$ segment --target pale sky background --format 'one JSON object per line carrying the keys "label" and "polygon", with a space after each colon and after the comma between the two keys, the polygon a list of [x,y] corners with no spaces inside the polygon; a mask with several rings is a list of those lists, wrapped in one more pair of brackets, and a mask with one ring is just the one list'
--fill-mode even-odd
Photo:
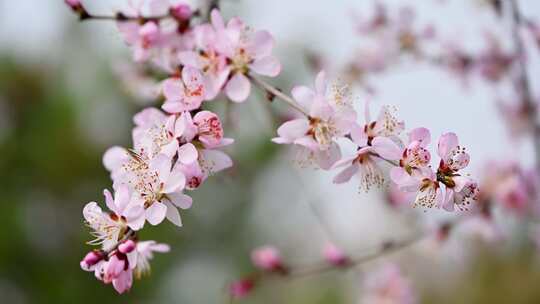
{"label": "pale sky background", "polygon": [[[268,242],[288,249],[291,256],[316,256],[318,243],[305,237],[305,231],[321,232],[310,213],[306,213],[306,202],[315,199],[317,207],[347,249],[356,249],[368,244],[375,244],[386,236],[399,234],[403,220],[387,212],[375,203],[375,195],[358,194],[356,179],[346,185],[336,186],[331,183],[332,173],[304,170],[299,174],[307,188],[298,192],[298,184],[290,183],[290,155],[286,154],[271,165],[254,190],[260,195],[253,208],[253,228],[258,234],[259,245]],[[526,143],[510,142],[494,105],[493,92],[480,81],[472,81],[471,89],[467,90],[447,73],[427,66],[410,63],[384,77],[376,83],[379,91],[375,104],[392,104],[397,106],[399,115],[406,121],[407,129],[422,126],[429,127],[434,138],[447,131],[457,132],[462,144],[467,147],[471,156],[470,174],[475,175],[488,159],[520,158],[524,163],[532,163],[531,147]],[[320,52],[333,62],[342,63],[351,56],[359,40],[353,36],[351,12],[356,10],[363,15],[371,14],[371,1],[359,0],[246,0],[224,1],[224,14],[229,17],[233,11],[255,28],[269,30],[276,38],[276,54],[286,62],[285,54],[293,53],[298,54],[299,50],[290,50],[303,45]],[[76,62],[67,61],[59,51],[67,27],[82,27],[91,34],[91,41],[85,44],[93,48],[90,52],[105,57],[128,56],[123,44],[112,24],[90,23],[79,24],[60,0],[52,1],[25,0],[21,1],[0,0],[0,52],[11,52],[23,61],[32,63],[49,62],[77,66]],[[434,22],[442,37],[458,39],[473,50],[482,46],[479,33],[484,29],[497,30],[498,26],[490,10],[475,7],[479,1],[449,0],[442,6],[435,0],[410,1],[388,0],[389,4],[415,3],[421,23]],[[164,285],[164,297],[180,297],[188,303],[211,303],[216,295],[196,288],[200,279],[205,278],[204,270],[213,275],[208,278],[210,286],[220,286],[226,277],[226,270],[215,257],[197,256],[191,261],[179,261],[178,268],[171,272],[171,278],[183,284]],[[107,13],[106,7],[121,7],[124,1],[87,0],[83,2],[94,9]],[[540,1],[521,1],[523,10],[529,16],[534,16],[540,20]],[[540,56],[531,56],[531,76],[540,74]],[[300,80],[296,83],[312,85],[314,75]],[[540,77],[532,77],[535,89],[540,85]],[[87,74],[84,81],[94,81]],[[113,131],[116,136],[130,136]],[[112,99],[108,107],[116,108]],[[293,231],[286,227],[303,227]],[[300,252],[294,249],[300,247],[305,249]],[[376,105],[371,112],[379,111]],[[76,88],[85,88],[83,83]],[[284,70],[289,68],[285,63]]]}

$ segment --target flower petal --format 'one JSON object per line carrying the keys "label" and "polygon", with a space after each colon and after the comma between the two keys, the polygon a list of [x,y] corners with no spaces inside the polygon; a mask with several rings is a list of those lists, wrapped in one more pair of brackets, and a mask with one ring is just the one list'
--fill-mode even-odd
{"label": "flower petal", "polygon": [[163,193],[167,194],[180,191],[184,189],[186,181],[186,180],[185,176],[181,170],[177,169],[172,171],[168,178],[165,182],[163,187],[162,192]]}
{"label": "flower petal", "polygon": [[419,127],[421,128],[416,128],[412,130],[409,134],[409,143],[411,143],[415,141],[417,141],[421,143],[420,147],[425,147],[429,144],[431,140],[431,136],[430,132],[427,128]]}
{"label": "flower petal", "polygon": [[292,89],[291,93],[293,97],[302,107],[306,109],[310,109],[312,104],[315,97],[315,93],[311,88],[304,86],[296,86]]}
{"label": "flower petal", "polygon": [[172,204],[168,201],[164,201],[164,205],[165,204],[167,209],[166,216],[167,219],[174,224],[179,227],[182,227],[182,223],[180,215],[178,209]]}
{"label": "flower petal", "polygon": [[244,74],[240,73],[236,73],[227,83],[226,88],[225,86],[225,91],[227,95],[232,101],[237,102],[242,102],[246,100],[250,93],[250,82]]}
{"label": "flower petal", "polygon": [[447,158],[452,150],[458,146],[458,139],[456,134],[454,133],[444,133],[440,138],[438,144],[438,154],[443,160]]}
{"label": "flower petal", "polygon": [[304,118],[300,118],[294,120],[288,121],[284,123],[278,128],[277,132],[280,138],[282,138],[288,142],[286,143],[292,143],[294,140],[304,136],[309,128],[309,121]]}
{"label": "flower petal", "polygon": [[189,164],[195,162],[198,158],[198,151],[195,146],[191,143],[187,143],[179,147],[178,152],[178,159],[181,163],[185,164]]}
{"label": "flower petal", "polygon": [[385,137],[377,136],[372,141],[372,146],[376,153],[382,157],[388,160],[395,160],[400,159],[402,154],[402,150],[398,147],[396,143],[389,138]]}
{"label": "flower petal", "polygon": [[358,172],[358,166],[354,164],[353,164],[343,169],[339,174],[334,177],[333,182],[337,184],[348,182],[354,174]]}
{"label": "flower petal", "polygon": [[257,74],[271,77],[275,77],[280,73],[281,69],[281,64],[277,58],[273,56],[267,56],[256,60],[251,64],[249,65],[250,69],[257,73]]}
{"label": "flower petal", "polygon": [[150,207],[148,207],[145,211],[145,216],[148,222],[152,225],[157,225],[161,223],[165,217],[166,216],[167,208],[163,203],[155,201]]}
{"label": "flower petal", "polygon": [[181,192],[174,192],[176,193],[171,193],[167,195],[171,203],[178,207],[182,209],[189,209],[192,205],[193,201],[191,197]]}

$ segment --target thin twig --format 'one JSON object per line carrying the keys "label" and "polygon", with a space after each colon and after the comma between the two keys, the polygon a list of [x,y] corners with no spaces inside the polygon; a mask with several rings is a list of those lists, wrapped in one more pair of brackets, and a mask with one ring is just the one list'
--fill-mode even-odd
{"label": "thin twig", "polygon": [[296,110],[300,112],[309,118],[309,114],[289,96],[285,94],[273,86],[258,78],[248,73],[247,77],[257,86],[266,92],[269,93],[285,102],[290,106]]}

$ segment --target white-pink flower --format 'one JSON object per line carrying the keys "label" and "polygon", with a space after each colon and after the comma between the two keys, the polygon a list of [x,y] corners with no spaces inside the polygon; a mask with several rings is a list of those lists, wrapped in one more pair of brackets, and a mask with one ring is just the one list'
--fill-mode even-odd
{"label": "white-pink flower", "polygon": [[135,61],[139,62],[148,60],[152,54],[152,49],[158,46],[160,41],[160,29],[158,24],[154,21],[148,21],[142,25],[138,22],[134,21],[119,21],[117,24],[119,30],[122,34],[124,39],[127,44],[133,47],[133,57]]}
{"label": "white-pink flower", "polygon": [[281,70],[281,65],[276,57],[271,55],[274,41],[269,32],[265,31],[249,31],[247,26],[238,18],[233,18],[225,25],[219,11],[215,9],[211,13],[211,23],[216,33],[214,48],[221,54],[225,55],[229,62],[230,73],[229,78],[224,88],[226,95],[233,101],[238,102],[242,102],[246,100],[250,93],[250,82],[247,76],[250,71],[260,75],[273,77],[277,76]]}
{"label": "white-pink flower", "polygon": [[412,206],[416,207],[430,208],[437,207],[441,207],[444,202],[444,195],[436,175],[431,168],[426,168],[425,170],[419,171],[412,175],[409,175],[405,170],[395,171],[391,171],[391,178],[401,191],[417,193]]}
{"label": "white-pink flower", "polygon": [[216,50],[217,38],[217,34],[214,28],[209,24],[203,24],[195,27],[193,31],[196,50],[189,50],[181,52],[178,55],[180,61],[183,65],[195,67],[201,71],[204,77],[206,86],[206,93],[205,100],[213,100],[220,92],[228,78],[231,69],[227,61],[227,57]]}
{"label": "white-pink flower", "polygon": [[93,235],[97,238],[88,244],[101,245],[104,250],[113,248],[126,229],[128,227],[134,230],[139,230],[142,226],[144,222],[144,218],[141,219],[143,212],[142,202],[130,194],[127,186],[122,186],[118,188],[114,199],[108,190],[104,191],[106,203],[113,213],[108,213],[103,211],[96,202],[90,202],[86,204],[83,210],[83,216],[88,226],[93,230]]}
{"label": "white-pink flower", "polygon": [[408,145],[403,151],[401,158],[399,161],[399,166],[393,167],[389,176],[394,177],[393,181],[397,184],[404,181],[404,177],[407,175],[411,176],[417,174],[422,174],[422,171],[426,169],[429,164],[431,157],[430,153],[427,149],[427,145],[431,142],[431,138],[429,130],[425,128],[416,128],[410,132],[409,137]]}
{"label": "white-pink flower", "polygon": [[166,111],[170,113],[179,113],[198,109],[205,98],[205,91],[206,91],[203,77],[199,70],[189,66],[185,66],[182,70],[181,77],[175,77],[167,79],[163,83],[163,93],[166,99],[162,107]]}
{"label": "white-pink flower", "polygon": [[347,100],[347,96],[343,93],[343,89],[333,86],[331,90],[328,90],[324,71],[320,72],[317,76],[315,83],[315,90],[304,86],[298,86],[292,89],[292,95],[302,108],[308,110],[309,116],[292,120],[284,123],[278,128],[277,132],[279,136],[271,140],[279,144],[295,144],[303,147],[308,158],[314,161],[323,169],[329,169],[341,156],[341,152],[336,140],[348,134],[355,123],[356,113]]}
{"label": "white-pink flower", "polygon": [[440,137],[438,145],[438,154],[441,159],[437,173],[437,179],[446,186],[445,199],[442,207],[448,211],[454,211],[454,204],[461,210],[468,210],[468,205],[477,200],[479,191],[477,184],[469,178],[458,173],[462,169],[468,166],[470,158],[463,147],[460,146],[456,134],[452,133],[445,133]]}

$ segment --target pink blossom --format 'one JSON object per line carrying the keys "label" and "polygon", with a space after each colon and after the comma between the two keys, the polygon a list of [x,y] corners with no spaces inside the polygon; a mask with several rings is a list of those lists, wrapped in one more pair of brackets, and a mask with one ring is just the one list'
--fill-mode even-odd
{"label": "pink blossom", "polygon": [[304,108],[309,110],[309,117],[300,118],[286,122],[279,127],[277,131],[279,136],[271,140],[279,144],[295,144],[303,147],[307,153],[307,157],[314,160],[322,169],[328,169],[341,157],[341,152],[336,140],[348,134],[353,125],[357,114],[352,109],[348,99],[347,90],[340,87],[334,86],[328,90],[324,71],[317,75],[315,86],[315,91],[310,88],[303,86],[298,86],[292,89],[292,94],[295,100]]}
{"label": "pink blossom", "polygon": [[399,159],[401,154],[401,149],[396,142],[398,142],[397,136],[403,128],[403,123],[398,121],[392,114],[387,107],[383,107],[377,121],[370,121],[368,103],[366,103],[365,115],[366,123],[363,128],[357,125],[353,125],[351,132],[351,137],[357,148],[355,155],[344,158],[334,164],[333,168],[345,167],[334,179],[334,183],[344,183],[348,181],[357,173],[360,180],[360,188],[368,191],[374,186],[381,187],[385,180],[384,175],[377,163],[383,159],[391,161]]}
{"label": "pink blossom", "polygon": [[250,82],[247,76],[250,71],[260,75],[273,77],[277,76],[281,70],[281,65],[276,57],[271,55],[274,41],[269,32],[265,31],[249,31],[247,26],[238,18],[233,18],[225,25],[219,11],[215,9],[211,13],[211,22],[216,34],[215,48],[220,53],[226,56],[230,61],[230,67],[231,75],[224,88],[226,95],[233,101],[238,102],[242,102],[246,100],[250,93]]}
{"label": "pink blossom", "polygon": [[263,246],[252,251],[251,256],[252,261],[255,266],[263,270],[268,271],[283,271],[284,267],[281,256],[279,252],[275,247],[269,246]]}
{"label": "pink blossom", "polygon": [[472,203],[478,200],[479,194],[478,184],[469,178],[458,173],[462,169],[468,166],[470,157],[463,147],[459,146],[458,137],[453,133],[446,133],[441,136],[438,145],[438,154],[441,158],[437,174],[437,179],[446,186],[446,190],[444,202],[442,207],[448,211],[453,211],[455,205],[461,210],[468,210],[468,206]]}
{"label": "pink blossom", "polygon": [[364,292],[359,303],[380,304],[386,303],[409,304],[417,303],[412,287],[408,279],[403,276],[398,266],[391,264],[387,264],[369,275],[364,282]]}
{"label": "pink blossom", "polygon": [[143,202],[137,198],[132,196],[129,189],[127,185],[122,185],[117,188],[115,193],[115,197],[112,196],[109,190],[105,189],[104,194],[107,207],[123,220],[126,221],[126,225],[132,229],[137,230],[141,229],[144,223],[144,219],[142,215],[144,211]]}
{"label": "pink blossom", "polygon": [[183,173],[178,169],[172,170],[171,159],[163,154],[159,154],[147,164],[147,167],[139,170],[138,175],[133,179],[132,184],[135,190],[145,202],[145,218],[151,225],[156,225],[162,222],[165,217],[174,224],[178,226],[182,225],[180,216],[177,207],[184,209],[190,208],[192,201],[190,197],[182,193],[186,181]]}
{"label": "pink blossom", "polygon": [[205,149],[198,151],[198,155],[196,160],[190,163],[186,163],[178,162],[177,165],[178,169],[182,171],[186,178],[186,189],[193,190],[197,188],[210,176],[216,173],[231,167],[233,164],[231,158],[225,153],[219,150]]}
{"label": "pink blossom", "polygon": [[196,114],[193,119],[193,122],[197,129],[198,140],[205,146],[203,147],[210,149],[230,144],[234,140],[223,137],[223,130],[221,122],[219,118],[216,114],[209,111],[201,111]]}
{"label": "pink blossom", "polygon": [[416,128],[410,132],[409,137],[408,145],[403,152],[399,163],[399,167],[392,167],[391,176],[400,176],[405,174],[412,175],[425,169],[429,164],[431,157],[430,153],[427,149],[427,145],[431,142],[431,138],[429,130],[425,128]]}
{"label": "pink blossom", "polygon": [[127,44],[133,47],[133,56],[134,60],[139,62],[148,60],[151,54],[151,50],[159,45],[160,39],[160,29],[158,24],[153,21],[148,21],[142,25],[135,21],[119,21],[117,24],[118,28]]}
{"label": "pink blossom", "polygon": [[325,258],[326,261],[333,265],[340,267],[347,265],[350,261],[343,251],[332,243],[326,243],[323,249],[323,254]]}
{"label": "pink blossom", "polygon": [[178,113],[198,109],[205,97],[205,91],[206,91],[202,75],[196,68],[186,66],[182,70],[182,77],[180,78],[176,77],[167,79],[163,83],[163,93],[165,96],[166,100],[162,107],[166,111],[170,113]]}
{"label": "pink blossom", "polygon": [[436,175],[430,167],[413,175],[409,175],[404,171],[391,171],[391,178],[398,186],[401,191],[417,193],[413,204],[414,207],[422,207],[426,208],[441,207],[444,202],[444,195]]}
{"label": "pink blossom", "polygon": [[88,242],[88,244],[95,245],[101,245],[104,250],[108,250],[114,247],[127,227],[126,221],[116,215],[103,212],[96,202],[90,202],[83,208],[83,216],[87,225],[93,230],[92,234],[97,238],[92,241]]}
{"label": "pink blossom", "polygon": [[223,87],[230,73],[230,68],[227,62],[227,57],[216,50],[217,34],[214,28],[209,24],[204,24],[194,27],[193,33],[196,50],[187,50],[179,53],[178,56],[180,61],[183,65],[195,67],[201,71],[205,80],[206,90],[205,99],[210,100],[215,99]]}
{"label": "pink blossom", "polygon": [[134,116],[135,127],[132,132],[134,151],[141,155],[145,155],[149,158],[152,158],[161,153],[166,155],[172,158],[176,153],[178,149],[179,143],[176,139],[182,135],[176,128],[176,116],[172,115],[168,116],[159,110],[154,108],[146,108]]}
{"label": "pink blossom", "polygon": [[[337,184],[348,182],[354,175],[358,175],[360,182],[360,188],[367,192],[374,186],[379,187],[383,186],[385,179],[384,174],[377,163],[381,160],[374,156],[374,148],[370,146],[366,146],[357,150],[356,154],[350,157],[346,157],[336,162],[333,166],[333,168],[337,168],[346,167],[334,177],[333,182]],[[380,139],[386,139],[385,137]]]}
{"label": "pink blossom", "polygon": [[255,285],[255,281],[254,280],[250,278],[245,278],[247,279],[241,279],[230,284],[229,288],[229,292],[231,296],[235,299],[240,299],[246,297],[253,289]]}

